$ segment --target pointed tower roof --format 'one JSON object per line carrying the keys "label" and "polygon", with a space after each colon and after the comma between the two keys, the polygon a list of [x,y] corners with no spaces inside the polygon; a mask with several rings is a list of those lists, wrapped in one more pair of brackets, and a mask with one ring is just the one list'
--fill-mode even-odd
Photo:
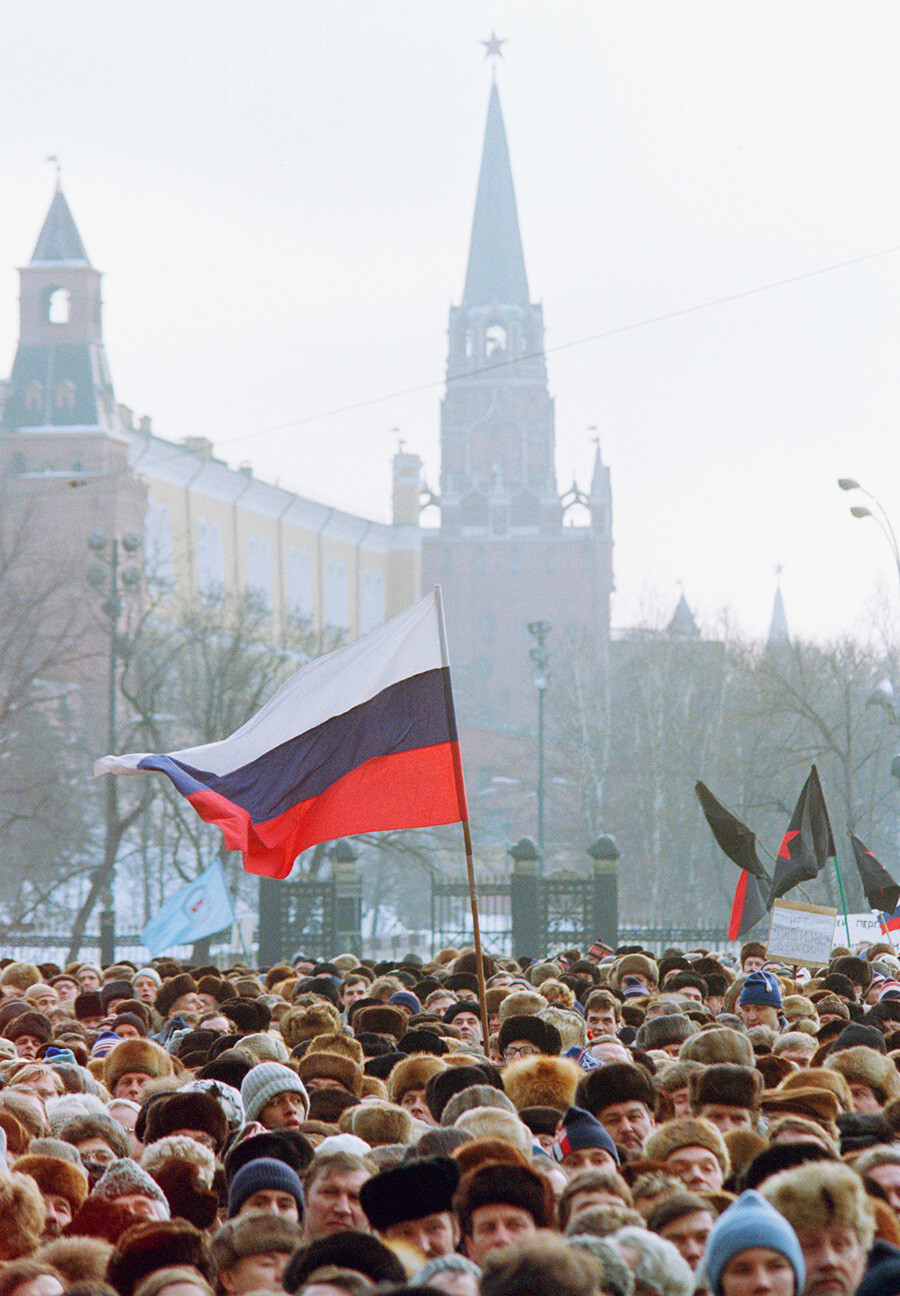
{"label": "pointed tower roof", "polygon": [[772,647],[788,643],[789,639],[788,625],[781,591],[779,583],[776,588],[773,604],[773,608],[767,640],[767,646]]}
{"label": "pointed tower roof", "polygon": [[86,251],[63,193],[57,188],[38,238],[31,260],[31,264],[59,263],[78,263],[84,265],[90,264]]}
{"label": "pointed tower roof", "polygon": [[699,631],[684,594],[682,591],[673,616],[667,628],[667,632],[671,637],[684,639],[693,638],[699,638]]}
{"label": "pointed tower roof", "polygon": [[529,294],[505,129],[497,87],[494,83],[491,88],[462,307],[489,305],[494,302],[506,305],[529,303]]}

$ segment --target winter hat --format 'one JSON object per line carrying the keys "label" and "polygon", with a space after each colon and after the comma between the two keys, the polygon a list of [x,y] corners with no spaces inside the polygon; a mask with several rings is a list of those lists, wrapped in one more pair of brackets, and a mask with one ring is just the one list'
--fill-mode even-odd
{"label": "winter hat", "polygon": [[684,1118],[666,1122],[660,1126],[644,1141],[644,1156],[649,1159],[664,1162],[677,1150],[684,1147],[702,1147],[711,1152],[719,1162],[724,1177],[729,1174],[730,1164],[726,1146],[718,1129],[705,1119]]}
{"label": "winter hat", "polygon": [[400,1104],[405,1093],[411,1090],[425,1088],[432,1076],[446,1070],[445,1064],[436,1056],[419,1054],[414,1054],[398,1062],[391,1070],[388,1081],[388,1089],[390,1100],[394,1103]]}
{"label": "winter hat", "polygon": [[235,1025],[238,1034],[249,1035],[266,1031],[271,1023],[271,1013],[268,1007],[257,999],[244,997],[227,999],[219,1005],[219,1012]]}
{"label": "winter hat", "polygon": [[16,1171],[26,1174],[35,1180],[42,1194],[62,1196],[69,1204],[72,1216],[78,1211],[88,1196],[89,1187],[87,1175],[82,1167],[60,1157],[29,1153],[17,1159],[12,1168]]}
{"label": "winter hat", "polygon": [[9,999],[11,1000],[0,1001],[0,1033],[2,1033],[10,1022],[18,1016],[25,1012],[29,1011],[29,1004],[25,1001],[21,999]]}
{"label": "winter hat", "polygon": [[105,1057],[103,1067],[103,1083],[112,1095],[121,1076],[131,1072],[139,1072],[155,1078],[172,1075],[174,1070],[172,1060],[168,1053],[153,1041],[141,1039],[121,1040]]}
{"label": "winter hat", "polygon": [[519,1041],[529,1042],[543,1054],[550,1056],[557,1056],[561,1053],[562,1043],[560,1033],[552,1023],[533,1015],[517,1015],[506,1017],[500,1027],[498,1038],[498,1048],[502,1055],[510,1044]]}
{"label": "winter hat", "polygon": [[439,1122],[445,1105],[453,1095],[472,1085],[485,1084],[487,1077],[486,1072],[479,1067],[472,1065],[447,1068],[443,1066],[430,1077],[425,1088],[425,1100],[435,1120]]}
{"label": "winter hat", "polygon": [[199,1229],[205,1231],[212,1227],[218,1218],[219,1198],[217,1193],[203,1183],[198,1166],[181,1157],[169,1157],[154,1171],[154,1177],[167,1199],[171,1215],[187,1221]]}
{"label": "winter hat", "polygon": [[[340,1015],[332,1005],[321,1000],[314,1003],[297,1005],[288,1010],[279,1020],[278,1027],[288,1048],[293,1049],[299,1044],[323,1033],[341,1030]],[[228,1005],[223,1005],[224,1012]]]}
{"label": "winter hat", "polygon": [[392,1005],[396,1007],[405,1007],[414,1015],[419,1013],[422,1009],[421,1003],[416,995],[409,991],[401,991],[392,995],[388,1001],[388,1005]]}
{"label": "winter hat", "polygon": [[776,979],[772,974],[759,971],[755,971],[748,974],[738,999],[738,1006],[754,1005],[774,1007],[779,1010],[783,1007],[781,992]]}
{"label": "winter hat", "polygon": [[131,985],[133,986],[135,981],[140,977],[144,977],[153,980],[159,989],[162,984],[162,980],[158,972],[153,967],[145,967],[138,969],[131,978]]}
{"label": "winter hat", "polygon": [[300,1176],[313,1159],[314,1147],[307,1137],[298,1130],[290,1129],[268,1130],[256,1121],[245,1127],[231,1144],[224,1160],[225,1177],[230,1181],[243,1166],[254,1159],[263,1157],[283,1161]]}
{"label": "winter hat", "polygon": [[256,1192],[267,1190],[279,1191],[292,1195],[297,1204],[298,1216],[302,1220],[304,1207],[302,1186],[298,1175],[283,1161],[271,1158],[257,1157],[245,1164],[234,1176],[229,1186],[227,1218],[236,1216],[244,1202]]}
{"label": "winter hat", "polygon": [[0,986],[13,986],[24,993],[30,986],[42,982],[41,974],[36,965],[24,962],[12,962],[7,965],[0,974]]}
{"label": "winter hat", "polygon": [[614,1142],[606,1130],[594,1116],[580,1108],[572,1106],[567,1111],[557,1127],[552,1146],[552,1153],[556,1160],[561,1161],[571,1152],[590,1148],[600,1148],[607,1152],[618,1166],[619,1158]]}
{"label": "winter hat", "polygon": [[755,1057],[752,1044],[745,1033],[725,1026],[701,1031],[684,1042],[679,1052],[679,1061],[696,1061],[706,1065],[721,1063],[729,1063],[753,1067]]}
{"label": "winter hat", "polygon": [[91,1197],[97,1197],[114,1200],[120,1197],[139,1194],[157,1201],[168,1210],[168,1204],[162,1191],[152,1178],[135,1162],[127,1157],[110,1163],[91,1193]]}
{"label": "winter hat", "polygon": [[[404,1055],[410,1055],[420,1053],[429,1053],[437,1057],[446,1055],[450,1050],[446,1040],[431,1029],[424,1028],[408,1030],[398,1042],[397,1051]],[[383,1038],[375,1036],[371,1038],[379,1039]]]}
{"label": "winter hat", "polygon": [[67,1117],[57,1130],[57,1137],[73,1146],[92,1138],[99,1138],[106,1142],[117,1158],[128,1158],[130,1146],[127,1133],[122,1125],[115,1121],[105,1113],[75,1115]]}
{"label": "winter hat", "polygon": [[173,1004],[180,998],[197,990],[197,986],[192,976],[188,973],[183,972],[164,981],[157,994],[154,1007],[163,1019],[168,1017]]}
{"label": "winter hat", "polygon": [[795,1275],[795,1296],[802,1292],[805,1281],[805,1268],[802,1254],[796,1234],[785,1218],[780,1214],[754,1190],[747,1190],[719,1216],[707,1240],[706,1249],[700,1269],[715,1296],[720,1296],[722,1274],[728,1263],[742,1251],[758,1247],[768,1248],[782,1255],[789,1261]]}
{"label": "winter hat", "polygon": [[553,1191],[549,1180],[529,1167],[505,1163],[487,1163],[468,1171],[461,1179],[452,1203],[464,1236],[470,1234],[472,1215],[476,1209],[485,1205],[503,1204],[522,1209],[531,1215],[538,1228],[548,1228],[552,1226],[554,1215]]}
{"label": "winter hat", "polygon": [[853,1023],[843,1029],[833,1043],[831,1052],[836,1053],[840,1051],[861,1046],[873,1049],[880,1053],[886,1053],[886,1046],[884,1037],[879,1027]]}
{"label": "winter hat", "polygon": [[541,1106],[555,1107],[563,1114],[574,1102],[576,1089],[585,1072],[576,1063],[568,1059],[543,1055],[512,1063],[503,1070],[504,1089],[518,1111],[525,1107]]}
{"label": "winter hat", "polygon": [[612,1063],[587,1073],[579,1086],[579,1106],[597,1116],[607,1107],[616,1104],[635,1101],[643,1103],[653,1113],[655,1106],[655,1091],[649,1075],[643,1068],[629,1063]]}
{"label": "winter hat", "polygon": [[113,980],[103,984],[99,992],[104,1012],[106,1011],[110,1002],[115,999],[131,999],[133,995],[133,988],[130,980]]}
{"label": "winter hat", "polygon": [[209,1148],[186,1135],[169,1135],[146,1148],[140,1157],[140,1164],[156,1181],[158,1172],[165,1162],[176,1159],[186,1162],[197,1171],[199,1181],[204,1187],[211,1188],[215,1176],[217,1163],[214,1154]]}
{"label": "winter hat", "polygon": [[119,1012],[112,1022],[111,1029],[115,1032],[119,1026],[125,1025],[129,1025],[138,1031],[141,1037],[146,1037],[148,1033],[146,1022],[135,1013],[129,1012]]}
{"label": "winter hat", "polygon": [[500,1090],[486,1084],[476,1084],[468,1087],[454,1094],[445,1105],[440,1120],[441,1126],[446,1127],[454,1125],[462,1114],[476,1108],[494,1108],[516,1114],[516,1109],[508,1096]]}
{"label": "winter hat", "polygon": [[[620,957],[613,966],[610,978],[611,984],[616,987],[621,987],[626,976],[630,974],[634,974],[645,977],[653,986],[659,983],[659,973],[658,964],[648,956],[637,953],[632,953]],[[641,993],[647,993],[645,987]]]}
{"label": "winter hat", "polygon": [[239,1088],[212,1078],[198,1078],[179,1088],[179,1094],[203,1093],[213,1098],[223,1111],[229,1131],[235,1131],[245,1123],[245,1114]]}
{"label": "winter hat", "polygon": [[711,1066],[702,1071],[694,1073],[687,1079],[692,1113],[698,1114],[703,1106],[715,1104],[743,1108],[754,1111],[758,1108],[763,1086],[761,1073],[754,1068],[725,1064]]}
{"label": "winter hat", "polygon": [[290,1056],[282,1038],[266,1031],[242,1036],[240,1043],[241,1049],[248,1051],[258,1062],[271,1061],[287,1063]]}
{"label": "winter hat", "polygon": [[350,1058],[331,1052],[314,1053],[308,1052],[299,1061],[296,1069],[301,1080],[324,1079],[335,1080],[340,1086],[356,1096],[360,1097],[363,1074],[361,1069]]}
{"label": "winter hat", "polygon": [[213,1140],[216,1153],[221,1151],[228,1133],[228,1124],[222,1105],[209,1093],[178,1091],[170,1095],[163,1096],[152,1103],[147,1112],[143,1142],[146,1146],[177,1131],[186,1129],[195,1130],[208,1134]]}
{"label": "winter hat", "polygon": [[410,1142],[412,1131],[412,1118],[409,1112],[398,1106],[391,1104],[373,1102],[359,1104],[349,1109],[344,1118],[349,1124],[349,1132],[362,1140],[371,1148],[393,1145],[404,1145]]}
{"label": "winter hat", "polygon": [[643,1023],[637,1032],[636,1043],[641,1049],[663,1049],[672,1044],[680,1044],[698,1032],[698,1025],[682,1013],[673,1013],[657,1017]]}
{"label": "winter hat", "polygon": [[106,1278],[121,1296],[131,1296],[145,1278],[160,1269],[179,1266],[197,1270],[211,1284],[214,1278],[206,1239],[201,1231],[185,1220],[177,1219],[163,1222],[142,1222],[128,1227],[118,1240],[108,1262]]}
{"label": "winter hat", "polygon": [[[399,1039],[406,1033],[408,1020],[399,1008],[382,1005],[363,1008],[353,1015],[353,1029],[357,1034],[367,1032]],[[477,1004],[474,1009],[477,1014]]]}
{"label": "winter hat", "polygon": [[894,1065],[893,1058],[884,1055],[872,1048],[861,1046],[853,1046],[832,1054],[825,1060],[825,1069],[835,1071],[843,1075],[849,1083],[863,1084],[869,1087],[882,1104],[900,1094],[900,1075]]}
{"label": "winter hat", "polygon": [[77,995],[73,1003],[73,1008],[76,1019],[80,1021],[92,1018],[98,1018],[103,1016],[103,1006],[99,993],[94,991],[86,991]]}
{"label": "winter hat", "polygon": [[99,1032],[91,1048],[90,1055],[91,1059],[104,1059],[113,1048],[120,1042],[122,1037],[118,1035],[111,1029]]}
{"label": "winter hat", "polygon": [[836,1070],[809,1067],[799,1071],[792,1071],[783,1078],[778,1086],[778,1092],[782,1092],[811,1087],[830,1090],[835,1093],[842,1111],[852,1110],[852,1096],[846,1078]]}
{"label": "winter hat", "polygon": [[217,1082],[235,1090],[240,1095],[241,1084],[253,1065],[244,1053],[237,1049],[228,1048],[204,1064],[197,1073],[198,1079]]}
{"label": "winter hat", "polygon": [[36,1037],[43,1043],[49,1043],[52,1038],[52,1024],[47,1016],[43,1013],[31,1011],[26,1011],[13,1018],[3,1030],[3,1038],[14,1041],[21,1036],[28,1035]]}
{"label": "winter hat", "polygon": [[449,1157],[436,1156],[418,1159],[381,1172],[368,1180],[360,1191],[360,1202],[371,1227],[381,1233],[396,1224],[434,1214],[451,1211],[453,1198],[460,1177],[458,1164]]}
{"label": "winter hat", "polygon": [[518,991],[514,990],[505,997],[498,1008],[498,1016],[501,1026],[510,1016],[535,1015],[548,1006],[548,1001],[535,991]]}
{"label": "winter hat", "polygon": [[241,1085],[241,1096],[247,1121],[255,1121],[268,1102],[277,1095],[283,1092],[294,1092],[301,1095],[306,1115],[309,1111],[309,1097],[300,1077],[288,1067],[276,1062],[266,1062],[254,1067],[245,1077]]}
{"label": "winter hat", "polygon": [[226,1223],[220,1228],[211,1241],[210,1250],[217,1274],[235,1266],[240,1259],[250,1256],[273,1253],[290,1255],[300,1246],[301,1230],[296,1223],[268,1212],[246,1216]]}

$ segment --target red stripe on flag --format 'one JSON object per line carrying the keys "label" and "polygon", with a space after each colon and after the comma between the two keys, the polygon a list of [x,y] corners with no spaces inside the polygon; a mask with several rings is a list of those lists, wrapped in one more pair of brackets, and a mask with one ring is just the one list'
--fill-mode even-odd
{"label": "red stripe on flag", "polygon": [[746,870],[742,870],[736,888],[730,918],[728,930],[728,936],[730,940],[734,940],[738,937],[742,921],[748,880],[748,874]]}
{"label": "red stripe on flag", "polygon": [[245,869],[250,873],[277,878],[287,877],[299,852],[315,844],[361,833],[435,826],[459,821],[466,813],[457,779],[458,743],[447,743],[374,758],[343,776],[320,795],[297,804],[277,818],[254,825],[245,811],[219,794],[206,789],[187,797],[202,819],[221,828],[227,848],[243,852]]}

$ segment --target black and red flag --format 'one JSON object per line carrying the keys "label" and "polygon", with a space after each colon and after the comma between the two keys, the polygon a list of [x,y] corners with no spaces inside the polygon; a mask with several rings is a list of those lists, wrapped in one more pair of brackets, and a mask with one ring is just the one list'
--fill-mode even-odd
{"label": "black and red flag", "polygon": [[769,905],[800,883],[813,880],[821,870],[828,858],[835,856],[836,850],[830,823],[816,767],[813,765],[809,776],[802,790],[779,850],[769,898]]}
{"label": "black and red flag", "polygon": [[728,929],[729,939],[734,940],[747,934],[770,908],[767,897],[771,879],[758,859],[755,833],[723,805],[702,782],[698,781],[694,787],[707,821],[720,848],[742,871],[735,892]]}
{"label": "black and red flag", "polygon": [[851,833],[850,840],[853,849],[855,861],[867,901],[871,909],[891,915],[900,903],[900,885],[896,882],[863,842]]}

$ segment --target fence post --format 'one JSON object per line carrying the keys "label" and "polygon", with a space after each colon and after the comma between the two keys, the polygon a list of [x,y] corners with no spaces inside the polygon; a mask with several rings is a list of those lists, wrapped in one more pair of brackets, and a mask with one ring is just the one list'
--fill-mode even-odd
{"label": "fence post", "polygon": [[593,861],[593,899],[592,907],[593,929],[592,940],[599,940],[614,950],[618,944],[618,891],[617,862],[621,855],[612,836],[604,835],[589,847],[587,852]]}
{"label": "fence post", "polygon": [[335,894],[334,911],[335,947],[325,957],[332,957],[338,953],[352,953],[358,957],[362,954],[361,941],[361,908],[362,902],[360,873],[357,864],[358,856],[347,839],[340,839],[326,852],[331,860]]}
{"label": "fence post", "polygon": [[541,958],[546,951],[547,936],[540,918],[544,908],[541,901],[540,857],[534,842],[530,838],[524,837],[507,851],[513,861],[513,867],[510,877],[510,906],[512,949],[513,958]]}
{"label": "fence post", "polygon": [[284,945],[284,911],[287,900],[284,881],[266,877],[259,877],[258,919],[258,962],[260,967],[271,967],[281,962],[286,956]]}

